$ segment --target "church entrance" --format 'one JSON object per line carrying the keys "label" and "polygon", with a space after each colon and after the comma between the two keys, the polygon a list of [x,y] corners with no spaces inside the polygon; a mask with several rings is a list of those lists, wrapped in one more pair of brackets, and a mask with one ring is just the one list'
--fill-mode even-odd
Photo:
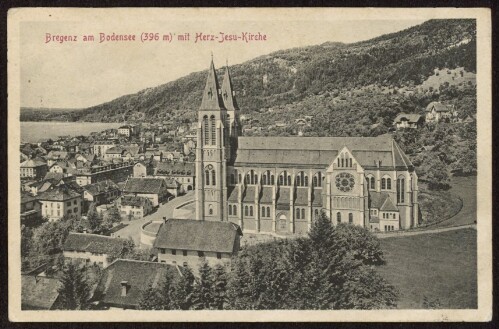
{"label": "church entrance", "polygon": [[277,223],[276,231],[284,233],[284,232],[288,232],[288,224],[287,217],[283,214],[281,215],[280,215],[278,220]]}

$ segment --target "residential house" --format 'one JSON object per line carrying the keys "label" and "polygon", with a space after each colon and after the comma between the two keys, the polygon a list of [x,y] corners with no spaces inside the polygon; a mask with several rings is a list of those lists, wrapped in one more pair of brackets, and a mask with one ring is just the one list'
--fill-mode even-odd
{"label": "residential house", "polygon": [[104,155],[105,160],[110,159],[117,158],[121,159],[123,156],[125,152],[125,150],[123,147],[119,146],[114,146],[108,149],[107,149]]}
{"label": "residential house", "polygon": [[41,204],[41,210],[42,216],[48,218],[50,221],[59,220],[65,215],[74,217],[80,220],[83,203],[81,194],[80,194],[65,186],[59,186],[41,193],[37,197]]}
{"label": "residential house", "polygon": [[421,127],[424,122],[424,117],[418,114],[409,114],[401,113],[397,115],[397,116],[394,120],[394,126],[398,129],[402,129],[411,128],[415,129]]}
{"label": "residential house", "polygon": [[123,125],[118,128],[118,135],[125,136],[128,138],[133,135],[133,128],[131,126],[127,125]]}
{"label": "residential house", "polygon": [[41,203],[37,199],[37,198],[27,193],[22,193],[20,198],[21,212],[20,217],[21,215],[21,224],[33,221],[41,217]]}
{"label": "residential house", "polygon": [[233,256],[237,255],[240,247],[240,238],[242,234],[240,227],[236,224],[229,222],[180,219],[169,219],[160,228],[156,239],[153,246],[158,249],[158,262],[182,266],[188,266],[195,270],[197,269],[200,261],[205,261],[212,266],[218,264],[227,265]]}
{"label": "residential house", "polygon": [[100,141],[95,141],[93,147],[93,153],[99,157],[104,157],[106,153],[107,150],[115,146],[117,141],[113,140],[98,140]]}
{"label": "residential house", "polygon": [[159,288],[166,275],[167,271],[171,273],[173,277],[180,275],[180,271],[174,266],[153,262],[132,260],[118,259],[103,270],[101,278],[94,292],[92,300],[98,303],[98,307],[105,310],[122,309],[137,309],[144,290],[151,286],[154,289]]}
{"label": "residential house", "polygon": [[431,102],[426,108],[425,112],[426,114],[426,122],[438,122],[444,119],[452,120],[453,118],[457,118],[457,113],[455,110],[453,105],[446,105],[439,102]]}
{"label": "residential house", "polygon": [[48,168],[46,163],[39,160],[34,159],[30,159],[25,161],[20,164],[20,173],[21,179],[26,178],[40,179],[44,177],[47,172]]}
{"label": "residential house", "polygon": [[64,151],[60,151],[52,150],[46,155],[47,164],[49,167],[58,162],[59,161],[69,160],[70,156],[70,155],[68,152]]}
{"label": "residential house", "polygon": [[152,203],[153,207],[157,207],[162,202],[166,200],[169,195],[167,188],[167,185],[165,180],[161,178],[149,178],[129,178],[126,182],[123,192],[124,195],[129,195],[145,197],[149,199]]}
{"label": "residential house", "polygon": [[75,263],[93,264],[106,268],[112,260],[111,257],[120,251],[123,245],[124,239],[110,237],[101,235],[85,233],[76,233],[70,232],[63,246],[63,255],[66,260]]}
{"label": "residential house", "polygon": [[52,173],[58,173],[63,175],[63,177],[68,177],[72,176],[77,173],[76,166],[75,162],[74,164],[73,164],[68,161],[59,161],[50,166],[49,172]]}
{"label": "residential house", "polygon": [[190,135],[186,135],[183,139],[183,149],[184,155],[187,155],[192,152],[190,151],[195,151],[196,147],[196,142],[197,136],[194,134],[188,134]]}
{"label": "residential house", "polygon": [[90,203],[93,203],[97,206],[103,204],[108,204],[113,202],[120,196],[121,192],[120,187],[111,180],[105,180],[103,181],[83,186],[84,191],[83,194],[83,198],[85,202],[84,212],[87,210]]}
{"label": "residential house", "polygon": [[164,158],[168,161],[173,161],[177,162],[181,159],[183,158],[182,153],[177,151],[169,151],[171,152],[167,152],[164,154]]}
{"label": "residential house", "polygon": [[172,178],[182,185],[179,191],[180,194],[193,190],[195,185],[195,167],[194,163],[162,162],[157,164],[156,172],[155,173],[155,177]]}
{"label": "residential house", "polygon": [[153,161],[140,161],[134,165],[133,172],[133,177],[137,178],[151,176],[154,174],[154,168]]}
{"label": "residential house", "polygon": [[141,219],[151,213],[153,209],[153,205],[150,199],[145,197],[135,196],[126,195],[121,197],[117,202],[117,206],[119,210],[122,217],[129,220],[136,219]]}

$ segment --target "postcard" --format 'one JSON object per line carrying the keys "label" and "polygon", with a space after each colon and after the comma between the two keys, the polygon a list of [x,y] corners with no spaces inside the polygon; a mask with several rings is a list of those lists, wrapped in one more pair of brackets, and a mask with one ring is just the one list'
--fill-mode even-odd
{"label": "postcard", "polygon": [[491,23],[489,9],[427,8],[12,8],[8,13],[9,320],[17,322],[130,321],[331,322],[490,321],[492,317]]}

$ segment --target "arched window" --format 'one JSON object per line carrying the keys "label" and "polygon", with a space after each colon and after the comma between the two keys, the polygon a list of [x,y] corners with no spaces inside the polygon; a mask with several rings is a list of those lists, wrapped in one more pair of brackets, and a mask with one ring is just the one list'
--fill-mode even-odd
{"label": "arched window", "polygon": [[405,201],[405,194],[404,196],[405,190],[405,180],[404,178],[401,178],[397,179],[397,203],[404,203]]}
{"label": "arched window", "polygon": [[232,206],[229,205],[228,210],[229,215],[232,215]]}
{"label": "arched window", "polygon": [[208,117],[206,116],[203,117],[203,121],[204,139],[204,145],[209,145],[209,132]]}
{"label": "arched window", "polygon": [[231,176],[231,184],[234,185],[235,183],[235,175],[233,174],[231,174],[230,178]]}
{"label": "arched window", "polygon": [[288,184],[286,185],[291,186],[292,185],[291,182],[291,175],[288,175]]}
{"label": "arched window", "polygon": [[254,177],[254,184],[258,184],[258,175],[255,174]]}
{"label": "arched window", "polygon": [[235,205],[233,205],[233,215],[236,216],[237,214],[237,206]]}
{"label": "arched window", "polygon": [[314,211],[315,218],[317,219],[319,216],[319,211],[320,210],[316,209]]}
{"label": "arched window", "polygon": [[210,185],[210,172],[209,170],[205,170],[205,185]]}
{"label": "arched window", "polygon": [[271,217],[270,208],[271,207],[267,207],[267,217]]}
{"label": "arched window", "polygon": [[316,176],[314,176],[313,179],[313,187],[317,187],[318,183],[318,180]]}
{"label": "arched window", "polygon": [[279,177],[279,185],[284,185],[284,181],[282,173]]}
{"label": "arched window", "polygon": [[211,138],[211,145],[216,145],[216,129],[215,124],[216,126],[215,117],[213,114],[210,118],[210,122]]}
{"label": "arched window", "polygon": [[353,167],[352,162],[352,158],[349,158],[349,167]]}
{"label": "arched window", "polygon": [[216,183],[216,177],[215,170],[212,170],[212,185],[214,185],[215,187]]}
{"label": "arched window", "polygon": [[271,185],[275,185],[274,176],[272,173],[270,177],[271,177],[271,182],[270,183]]}
{"label": "arched window", "polygon": [[337,212],[337,216],[336,216],[337,218],[337,222],[338,224],[341,223],[341,213],[339,212]]}
{"label": "arched window", "polygon": [[244,211],[244,215],[247,216],[248,216],[248,206],[245,206]]}
{"label": "arched window", "polygon": [[304,186],[308,187],[308,182],[309,184],[308,177],[309,176],[305,176],[304,179],[304,184],[305,182]]}
{"label": "arched window", "polygon": [[390,190],[391,190],[391,178],[387,178],[386,182],[387,186],[387,189]]}
{"label": "arched window", "polygon": [[353,224],[353,214],[351,213],[349,213],[348,217],[349,215],[349,224]]}
{"label": "arched window", "polygon": [[265,172],[262,177],[262,185],[267,185],[267,176]]}
{"label": "arched window", "polygon": [[209,205],[209,215],[213,215],[213,206],[211,205]]}
{"label": "arched window", "polygon": [[298,208],[296,208],[296,218],[299,219],[300,219],[300,209]]}
{"label": "arched window", "polygon": [[375,188],[376,190],[375,182],[375,178],[373,177],[371,177],[370,180],[371,181],[370,188],[374,190]]}
{"label": "arched window", "polygon": [[305,210],[303,207],[301,210],[301,218],[304,219],[305,219]]}
{"label": "arched window", "polygon": [[242,176],[239,172],[238,177],[238,183],[242,182]]}
{"label": "arched window", "polygon": [[384,190],[386,189],[386,180],[387,179],[383,178],[381,180],[381,189]]}
{"label": "arched window", "polygon": [[394,212],[392,215],[392,219],[396,219],[396,215]]}
{"label": "arched window", "polygon": [[340,159],[338,156],[337,161],[337,166],[340,167]]}
{"label": "arched window", "polygon": [[250,206],[249,209],[249,216],[253,216],[253,206]]}
{"label": "arched window", "polygon": [[296,184],[297,186],[301,186],[301,177],[298,175],[296,178]]}
{"label": "arched window", "polygon": [[248,174],[250,173],[246,174],[246,177],[245,184],[250,184],[250,174]]}

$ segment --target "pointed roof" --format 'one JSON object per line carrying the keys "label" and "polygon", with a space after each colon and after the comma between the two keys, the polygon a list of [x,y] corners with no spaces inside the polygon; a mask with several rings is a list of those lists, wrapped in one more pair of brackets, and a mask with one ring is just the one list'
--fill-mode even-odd
{"label": "pointed roof", "polygon": [[208,71],[208,75],[205,87],[203,94],[202,102],[199,110],[219,110],[224,108],[223,101],[221,96],[218,91],[220,90],[214,65],[213,61],[212,59],[210,67]]}
{"label": "pointed roof", "polygon": [[224,76],[222,87],[222,98],[226,109],[230,111],[234,111],[239,110],[234,91],[228,66],[226,66],[226,70]]}

